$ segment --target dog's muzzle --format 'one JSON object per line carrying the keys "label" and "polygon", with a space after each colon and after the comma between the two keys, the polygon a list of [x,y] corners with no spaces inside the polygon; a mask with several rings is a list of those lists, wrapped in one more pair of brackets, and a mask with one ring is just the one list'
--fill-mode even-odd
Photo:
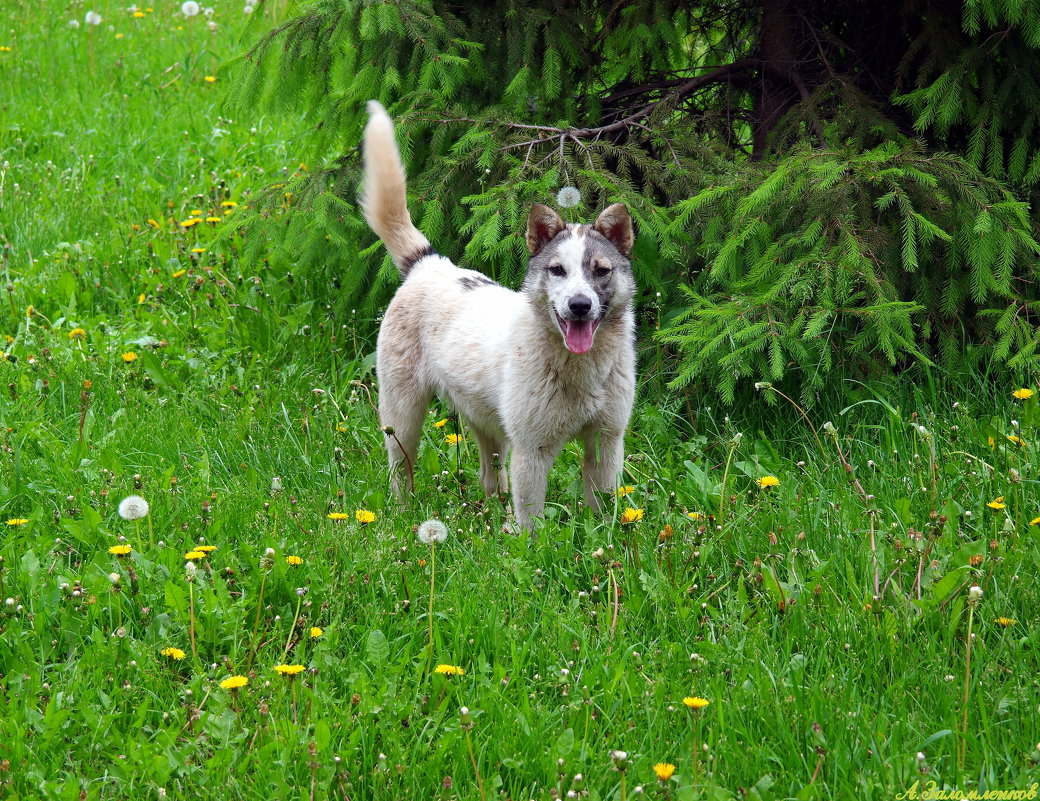
{"label": "dog's muzzle", "polygon": [[557,320],[564,337],[566,347],[574,354],[584,354],[591,349],[595,332],[601,319],[581,319],[567,320],[557,314]]}

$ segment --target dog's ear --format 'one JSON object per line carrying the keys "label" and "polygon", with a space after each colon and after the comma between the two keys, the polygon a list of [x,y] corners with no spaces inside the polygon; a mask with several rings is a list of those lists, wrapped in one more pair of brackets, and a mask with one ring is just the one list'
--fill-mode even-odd
{"label": "dog's ear", "polygon": [[608,239],[623,256],[628,256],[633,245],[633,231],[631,218],[626,206],[619,202],[608,207],[601,212],[592,228]]}
{"label": "dog's ear", "polygon": [[528,248],[532,256],[536,255],[543,247],[565,228],[565,224],[556,211],[542,204],[535,204],[529,214],[526,240]]}

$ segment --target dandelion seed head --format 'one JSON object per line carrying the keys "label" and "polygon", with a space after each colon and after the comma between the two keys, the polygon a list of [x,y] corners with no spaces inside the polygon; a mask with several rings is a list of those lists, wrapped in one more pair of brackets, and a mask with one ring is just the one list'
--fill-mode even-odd
{"label": "dandelion seed head", "polygon": [[194,0],[185,0],[181,6],[181,13],[186,17],[192,17],[199,14],[201,10],[199,3]]}
{"label": "dandelion seed head", "polygon": [[87,25],[97,26],[101,24],[102,20],[101,15],[96,12],[92,10],[86,13],[85,17],[85,21]]}
{"label": "dandelion seed head", "polygon": [[580,204],[582,200],[580,191],[575,186],[564,186],[559,191],[556,199],[559,206],[563,208],[569,208],[574,207]]}
{"label": "dandelion seed head", "polygon": [[420,541],[425,544],[439,544],[445,542],[448,536],[448,530],[444,523],[439,520],[433,518],[425,521],[418,527],[417,536]]}
{"label": "dandelion seed head", "polygon": [[125,520],[135,520],[143,518],[147,516],[149,512],[149,505],[145,499],[140,496],[132,495],[124,498],[118,505],[118,515]]}

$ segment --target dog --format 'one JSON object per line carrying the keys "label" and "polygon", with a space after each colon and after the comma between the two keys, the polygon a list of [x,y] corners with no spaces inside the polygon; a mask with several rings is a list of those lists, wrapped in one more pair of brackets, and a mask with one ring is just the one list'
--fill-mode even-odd
{"label": "dog", "polygon": [[[481,484],[488,495],[508,493],[511,479],[515,521],[529,531],[544,511],[549,469],[565,443],[577,438],[585,445],[582,472],[585,503],[595,510],[601,509],[597,493],[616,490],[624,458],[624,438],[635,398],[634,299],[636,288],[629,257],[633,244],[632,220],[625,204],[607,206],[592,225],[567,224],[553,209],[537,203],[529,213],[526,236],[530,257],[521,291],[511,291],[479,272],[461,268],[437,253],[411,220],[406,201],[406,180],[390,117],[378,102],[370,100],[363,147],[364,175],[360,206],[369,225],[386,246],[403,280],[384,316],[377,339],[378,404],[391,470],[392,487],[398,497],[414,488],[413,468],[424,418],[434,394],[449,401],[467,423],[479,447]],[[509,452],[509,477],[500,462]]]}

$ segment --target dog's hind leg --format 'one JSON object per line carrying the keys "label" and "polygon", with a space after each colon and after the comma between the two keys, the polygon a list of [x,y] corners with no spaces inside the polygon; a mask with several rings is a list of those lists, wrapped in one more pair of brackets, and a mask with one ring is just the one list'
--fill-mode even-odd
{"label": "dog's hind leg", "polygon": [[423,420],[432,398],[432,392],[419,386],[414,381],[394,382],[383,381],[380,386],[379,399],[380,418],[389,459],[391,474],[391,488],[399,499],[405,493],[414,490],[414,466]]}
{"label": "dog's hind leg", "polygon": [[480,478],[483,489],[488,496],[498,495],[502,496],[508,493],[508,477],[505,467],[505,442],[493,436],[488,435],[474,427],[473,432],[479,446],[480,458]]}
{"label": "dog's hind leg", "polygon": [[589,427],[582,431],[581,436],[584,446],[584,454],[582,470],[584,497],[587,506],[597,512],[602,511],[602,505],[596,493],[612,492],[617,489],[622,467],[624,454],[624,432],[611,432]]}

